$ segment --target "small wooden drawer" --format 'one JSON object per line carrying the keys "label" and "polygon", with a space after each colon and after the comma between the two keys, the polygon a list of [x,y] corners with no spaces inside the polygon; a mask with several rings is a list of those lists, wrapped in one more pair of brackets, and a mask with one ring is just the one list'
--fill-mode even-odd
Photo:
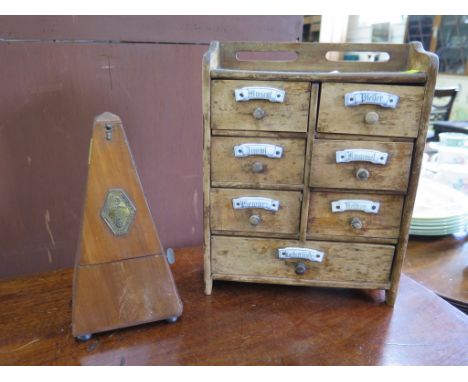
{"label": "small wooden drawer", "polygon": [[310,95],[310,83],[306,82],[258,81],[214,80],[211,86],[211,128],[216,129],[295,132],[306,132],[308,127],[308,119]]}
{"label": "small wooden drawer", "polygon": [[298,234],[299,228],[299,222],[302,193],[295,191],[276,191],[237,189],[212,189],[210,194],[211,204],[210,208],[211,226],[211,231],[224,231],[234,233],[294,234]]}
{"label": "small wooden drawer", "polygon": [[[306,280],[322,282],[338,282],[381,283],[380,287],[388,286],[395,246],[368,244],[328,242],[324,241],[308,241],[304,243],[292,240],[270,240],[254,238],[240,238],[220,236],[213,236],[211,240],[212,256],[212,270],[215,277],[220,278],[224,275],[240,276],[235,278],[239,280],[242,276],[249,276],[263,282],[276,282],[285,278],[293,281]],[[308,254],[306,249],[311,249],[311,260],[307,259]],[[287,256],[292,255],[289,259],[279,258]],[[298,247],[306,251],[297,251]]]}
{"label": "small wooden drawer", "polygon": [[212,137],[212,172],[211,177],[213,187],[234,187],[239,186],[262,187],[278,187],[290,185],[294,185],[301,189],[303,188],[304,174],[305,139],[276,139],[254,138],[220,137]]}
{"label": "small wooden drawer", "polygon": [[348,189],[406,191],[408,186],[409,174],[412,156],[413,144],[408,142],[347,141],[339,140],[315,140],[312,149],[312,159],[310,179],[310,186],[314,187]]}
{"label": "small wooden drawer", "polygon": [[395,239],[399,237],[404,196],[368,193],[334,192],[320,192],[312,191],[310,195],[309,212],[307,230],[307,237],[312,239],[319,238],[337,237],[341,238],[352,237],[384,238]]}
{"label": "small wooden drawer", "polygon": [[[320,108],[317,128],[317,132],[402,137],[417,137],[424,93],[424,86],[412,86],[339,83],[324,83],[321,91]],[[345,102],[350,103],[346,107]]]}

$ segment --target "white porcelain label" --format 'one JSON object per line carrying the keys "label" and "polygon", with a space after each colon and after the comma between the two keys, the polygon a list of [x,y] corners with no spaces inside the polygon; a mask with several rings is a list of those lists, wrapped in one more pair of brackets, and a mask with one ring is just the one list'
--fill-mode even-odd
{"label": "white porcelain label", "polygon": [[386,165],[388,157],[388,153],[382,152],[376,150],[360,149],[348,149],[341,151],[336,151],[336,163],[345,163],[358,161],[362,161],[369,162],[375,164]]}
{"label": "white porcelain label", "polygon": [[274,211],[274,212],[278,211],[280,204],[278,200],[262,197],[240,197],[232,199],[232,204],[234,209],[243,209],[254,208],[263,209],[269,211]]}
{"label": "white porcelain label", "polygon": [[366,213],[370,213],[377,214],[380,207],[380,203],[368,200],[350,199],[352,200],[341,200],[335,201],[331,203],[332,211],[333,213],[349,211],[361,211]]}
{"label": "white porcelain label", "polygon": [[235,157],[261,156],[264,156],[270,158],[281,158],[283,153],[283,147],[270,144],[248,143],[243,144],[234,146],[234,153]]}
{"label": "white porcelain label", "polygon": [[268,87],[244,87],[239,89],[235,89],[235,99],[237,102],[253,100],[267,100],[271,102],[277,102],[281,103],[284,102],[285,94],[284,90]]}
{"label": "white porcelain label", "polygon": [[348,107],[356,106],[366,104],[378,105],[385,108],[396,108],[399,100],[399,96],[392,94],[383,92],[373,91],[358,91],[345,94],[345,106]]}
{"label": "white porcelain label", "polygon": [[324,256],[324,252],[312,249],[307,248],[295,247],[288,247],[284,248],[278,248],[278,259],[298,259],[307,260],[315,262],[322,262]]}

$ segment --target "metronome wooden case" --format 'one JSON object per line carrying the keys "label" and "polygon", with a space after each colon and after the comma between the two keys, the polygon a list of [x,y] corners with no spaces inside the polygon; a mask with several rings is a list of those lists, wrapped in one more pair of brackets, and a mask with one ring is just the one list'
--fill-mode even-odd
{"label": "metronome wooden case", "polygon": [[95,118],[90,146],[88,162],[88,178],[82,220],[81,232],[77,251],[74,278],[72,332],[77,339],[87,340],[95,333],[161,320],[175,322],[182,313],[183,307],[175,285],[165,252],[160,242],[140,181],[120,117],[110,113],[105,113]]}

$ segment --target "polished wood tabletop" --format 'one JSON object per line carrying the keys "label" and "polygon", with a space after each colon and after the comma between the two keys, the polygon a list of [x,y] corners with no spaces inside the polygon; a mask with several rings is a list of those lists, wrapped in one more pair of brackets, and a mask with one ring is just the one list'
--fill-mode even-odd
{"label": "polished wood tabletop", "polygon": [[437,237],[424,237],[412,236],[409,242],[407,254],[404,264],[403,271],[417,281],[462,310],[468,314],[468,235],[462,235],[457,236],[451,235]]}
{"label": "polished wood tabletop", "polygon": [[64,270],[36,276],[4,281],[0,283],[0,364],[5,365],[290,365],[468,365],[468,317],[432,292],[406,276],[402,276],[399,294],[394,308],[385,305],[383,291],[370,291],[221,282],[215,282],[212,296],[206,296],[203,292],[202,248],[191,248],[176,251],[177,260],[173,272],[184,306],[182,317],[174,324],[160,322],[96,335],[86,342],[76,342],[71,333],[72,270]]}

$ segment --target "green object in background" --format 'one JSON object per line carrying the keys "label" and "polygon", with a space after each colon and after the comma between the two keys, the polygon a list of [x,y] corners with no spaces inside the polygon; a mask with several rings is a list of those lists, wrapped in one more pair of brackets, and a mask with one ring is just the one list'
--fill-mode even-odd
{"label": "green object in background", "polygon": [[464,147],[466,142],[468,141],[468,136],[467,134],[451,132],[446,132],[444,133],[440,133],[439,135],[439,139],[441,143],[445,146],[456,147]]}
{"label": "green object in background", "polygon": [[359,55],[357,54],[351,54],[347,53],[349,54],[344,54],[344,58],[343,56],[344,61],[359,61]]}
{"label": "green object in background", "polygon": [[453,107],[450,119],[453,120],[468,120],[468,107],[467,109],[466,105],[458,105],[455,103]]}

